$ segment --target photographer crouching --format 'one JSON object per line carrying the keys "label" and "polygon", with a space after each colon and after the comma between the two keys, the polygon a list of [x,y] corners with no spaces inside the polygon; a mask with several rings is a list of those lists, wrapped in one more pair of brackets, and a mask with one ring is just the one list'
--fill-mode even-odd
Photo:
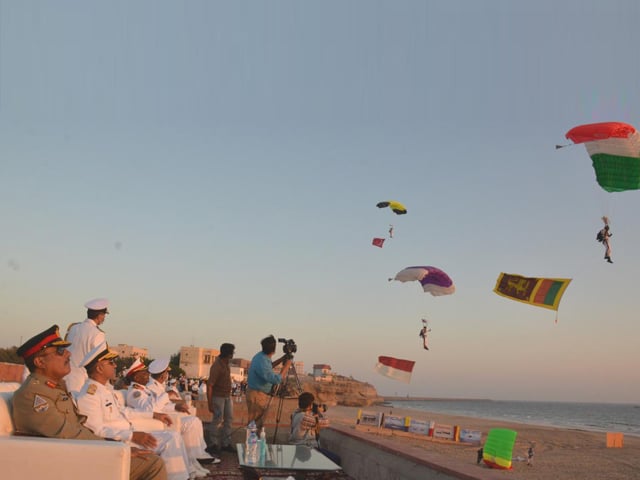
{"label": "photographer crouching", "polygon": [[[284,355],[272,363],[271,359],[276,351],[277,342],[275,336],[271,335],[262,339],[261,342],[262,350],[252,358],[248,373],[248,380],[246,394],[246,399],[248,414],[248,423],[254,420],[259,432],[263,426],[264,420],[269,403],[270,395],[273,385],[279,385],[286,377],[293,358],[292,352],[286,350]],[[272,369],[282,363],[283,363],[280,374],[276,374]]]}
{"label": "photographer crouching", "polygon": [[320,446],[320,430],[329,426],[329,420],[324,414],[326,411],[326,405],[319,405],[314,403],[315,399],[314,395],[309,392],[304,392],[298,396],[298,409],[291,415],[291,428],[289,440],[289,444],[302,445],[316,449],[335,463],[341,466],[341,460],[340,456]]}

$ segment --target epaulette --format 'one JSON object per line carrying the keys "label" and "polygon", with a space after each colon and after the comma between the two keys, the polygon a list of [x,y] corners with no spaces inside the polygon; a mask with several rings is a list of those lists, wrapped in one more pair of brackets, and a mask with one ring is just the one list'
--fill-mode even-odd
{"label": "epaulette", "polygon": [[57,383],[50,380],[47,380],[45,383],[45,385],[52,389],[57,387],[58,385]]}
{"label": "epaulette", "polygon": [[96,384],[93,384],[93,383],[88,386],[87,391],[88,394],[93,395],[96,393],[97,389],[97,388]]}
{"label": "epaulette", "polygon": [[139,384],[135,383],[131,385],[134,387],[132,388],[140,390],[145,390],[145,387]]}
{"label": "epaulette", "polygon": [[76,325],[82,322],[75,322],[68,325],[67,330],[65,336],[65,341],[66,341],[71,328]]}

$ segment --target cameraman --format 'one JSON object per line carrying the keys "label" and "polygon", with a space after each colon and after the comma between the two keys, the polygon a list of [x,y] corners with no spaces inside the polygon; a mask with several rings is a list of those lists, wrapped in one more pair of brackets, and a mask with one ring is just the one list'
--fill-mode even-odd
{"label": "cameraman", "polygon": [[338,455],[326,449],[320,447],[319,442],[319,434],[321,429],[329,426],[329,420],[322,414],[321,409],[318,405],[314,404],[315,399],[313,394],[309,392],[303,392],[298,398],[298,409],[294,411],[291,417],[291,429],[289,439],[289,444],[302,445],[316,449],[335,463],[341,465],[341,460]]}
{"label": "cameraman", "polygon": [[[262,350],[252,358],[248,373],[248,384],[246,392],[246,399],[248,414],[248,423],[254,420],[259,432],[262,427],[264,422],[264,418],[269,402],[270,395],[273,385],[279,385],[286,377],[293,358],[292,353],[287,353],[272,363],[271,359],[275,353],[277,342],[274,336],[272,335],[261,340]],[[272,368],[278,365],[283,362],[281,373],[277,375]]]}

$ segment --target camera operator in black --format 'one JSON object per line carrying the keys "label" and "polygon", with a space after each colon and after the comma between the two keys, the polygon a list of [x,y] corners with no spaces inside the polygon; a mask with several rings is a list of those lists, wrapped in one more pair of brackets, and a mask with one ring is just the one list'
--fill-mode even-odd
{"label": "camera operator in black", "polygon": [[[252,358],[248,373],[248,384],[246,394],[246,399],[248,414],[248,423],[254,420],[259,431],[262,427],[264,422],[264,416],[269,404],[270,395],[273,385],[278,385],[287,377],[287,373],[292,362],[294,349],[290,348],[286,348],[288,344],[285,345],[285,354],[272,363],[271,360],[275,352],[277,343],[275,337],[272,335],[261,340],[262,350]],[[280,374],[276,374],[272,369],[281,363],[283,363]],[[290,341],[294,348],[296,344]]]}
{"label": "camera operator in black", "polygon": [[326,411],[326,405],[319,405],[314,403],[315,398],[313,394],[309,392],[304,392],[298,396],[298,409],[294,411],[291,417],[291,429],[289,439],[289,444],[302,445],[316,449],[335,463],[341,465],[341,460],[338,455],[326,449],[320,447],[319,438],[320,430],[328,426],[329,422],[328,418],[322,414]]}

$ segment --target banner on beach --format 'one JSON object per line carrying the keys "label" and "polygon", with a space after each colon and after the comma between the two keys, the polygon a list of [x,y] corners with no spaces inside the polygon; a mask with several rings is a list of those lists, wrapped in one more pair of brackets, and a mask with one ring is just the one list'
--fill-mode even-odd
{"label": "banner on beach", "polygon": [[408,360],[385,356],[379,356],[375,369],[380,374],[405,383],[410,383],[411,374],[414,367],[415,361]]}
{"label": "banner on beach", "polygon": [[532,305],[557,311],[562,296],[572,279],[550,278],[526,277],[520,275],[501,273],[497,280],[494,290],[497,294],[511,299]]}

